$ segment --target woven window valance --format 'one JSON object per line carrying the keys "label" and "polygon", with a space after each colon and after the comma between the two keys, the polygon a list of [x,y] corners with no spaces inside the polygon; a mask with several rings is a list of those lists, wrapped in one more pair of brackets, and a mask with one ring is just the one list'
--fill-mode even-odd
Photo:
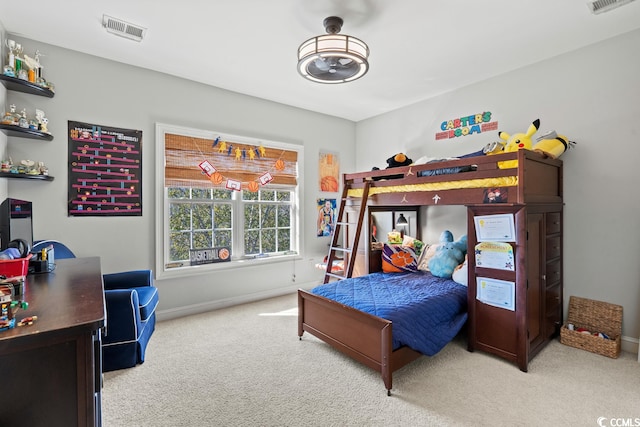
{"label": "woven window valance", "polygon": [[[266,176],[272,179],[269,184],[297,185],[297,152],[280,148],[225,140],[219,138],[215,140],[165,133],[165,187],[225,188],[229,180],[240,183],[243,189],[257,189],[256,184],[262,185]],[[206,173],[201,166],[205,161],[215,169],[215,173]]]}

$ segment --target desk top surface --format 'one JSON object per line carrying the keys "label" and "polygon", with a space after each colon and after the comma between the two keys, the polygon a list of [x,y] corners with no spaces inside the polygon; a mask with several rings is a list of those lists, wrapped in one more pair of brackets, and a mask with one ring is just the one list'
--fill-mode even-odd
{"label": "desk top surface", "polygon": [[88,257],[84,258],[63,259],[57,260],[54,272],[28,275],[25,281],[22,299],[29,303],[28,310],[18,310],[15,315],[16,323],[28,316],[37,316],[37,320],[32,325],[20,326],[0,332],[0,350],[12,340],[12,344],[18,339],[29,339],[44,334],[49,334],[71,332],[77,328],[93,330],[103,327],[105,322],[105,306],[100,257]]}

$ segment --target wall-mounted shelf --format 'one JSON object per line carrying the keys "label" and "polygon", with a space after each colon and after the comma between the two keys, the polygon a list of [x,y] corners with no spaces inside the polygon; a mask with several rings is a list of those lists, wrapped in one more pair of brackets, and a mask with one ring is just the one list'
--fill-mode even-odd
{"label": "wall-mounted shelf", "polygon": [[24,179],[31,179],[49,181],[53,181],[54,177],[47,175],[33,175],[21,173],[0,172],[0,178]]}
{"label": "wall-mounted shelf", "polygon": [[0,130],[9,136],[19,137],[49,141],[53,140],[53,135],[51,134],[36,130],[24,128],[14,125],[0,124]]}
{"label": "wall-mounted shelf", "polygon": [[0,81],[9,90],[31,94],[51,98],[53,98],[55,94],[52,90],[43,87],[34,83],[13,77],[8,76],[0,74]]}

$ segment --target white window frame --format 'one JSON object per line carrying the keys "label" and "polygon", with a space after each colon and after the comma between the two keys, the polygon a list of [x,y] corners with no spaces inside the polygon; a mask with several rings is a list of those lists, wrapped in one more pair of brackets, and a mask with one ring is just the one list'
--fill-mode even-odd
{"label": "white window frame", "polygon": [[[224,269],[231,269],[287,261],[294,259],[302,259],[303,235],[300,231],[300,207],[302,202],[303,186],[304,181],[302,167],[304,160],[304,146],[287,143],[251,138],[213,131],[196,129],[161,123],[156,123],[156,177],[155,181],[156,197],[156,275],[158,279],[204,274]],[[213,140],[223,134],[223,138],[246,144],[262,145],[275,148],[280,148],[297,152],[298,173],[297,186],[293,194],[291,222],[292,245],[291,249],[295,254],[264,257],[234,259],[229,262],[206,264],[196,266],[186,265],[175,267],[167,267],[169,256],[169,201],[164,184],[165,164],[165,137],[166,133]],[[232,219],[233,227],[242,227],[243,221],[243,207],[244,201],[232,201],[235,205]],[[243,232],[236,232],[232,234],[233,246],[243,244]],[[279,190],[283,186],[272,185],[273,190]],[[237,193],[237,199],[241,199],[241,195]]]}

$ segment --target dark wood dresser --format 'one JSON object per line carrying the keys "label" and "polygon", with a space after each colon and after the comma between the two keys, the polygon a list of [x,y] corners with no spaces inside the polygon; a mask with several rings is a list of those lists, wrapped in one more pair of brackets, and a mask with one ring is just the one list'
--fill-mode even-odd
{"label": "dark wood dresser", "polygon": [[105,322],[105,306],[100,257],[56,260],[56,269],[51,273],[28,275],[24,287],[24,299],[30,304],[26,311],[19,310],[16,315],[17,321],[29,316],[38,316],[37,320],[30,326],[23,326],[0,332],[0,380],[2,384],[3,401],[0,405],[0,426],[101,426],[101,335]]}

